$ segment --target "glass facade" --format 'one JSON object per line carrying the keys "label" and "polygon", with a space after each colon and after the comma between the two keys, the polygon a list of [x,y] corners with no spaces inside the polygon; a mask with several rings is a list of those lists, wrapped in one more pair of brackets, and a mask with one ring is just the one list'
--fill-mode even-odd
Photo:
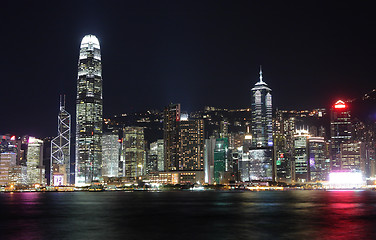
{"label": "glass facade", "polygon": [[71,128],[71,116],[65,109],[65,99],[60,101],[60,110],[58,116],[58,136],[54,138],[51,142],[51,170],[50,185],[70,185],[70,150]]}
{"label": "glass facade", "polygon": [[262,72],[260,68],[260,81],[256,83],[252,90],[252,101],[251,106],[252,120],[252,124],[251,126],[253,139],[252,140],[252,147],[269,147],[273,146],[273,140],[272,117],[272,98],[271,91],[272,91],[262,79]]}
{"label": "glass facade", "polygon": [[80,49],[80,53],[78,65],[77,95],[76,110],[76,158],[75,181],[76,185],[84,185],[89,184],[94,180],[99,180],[102,175],[102,146],[101,142],[102,132],[103,109],[102,84],[102,72],[100,48],[98,39],[93,35],[86,35],[82,40]]}
{"label": "glass facade", "polygon": [[103,176],[112,177],[118,177],[119,173],[119,168],[120,148],[120,144],[118,138],[119,138],[117,133],[104,133],[102,137],[102,149],[103,171]]}

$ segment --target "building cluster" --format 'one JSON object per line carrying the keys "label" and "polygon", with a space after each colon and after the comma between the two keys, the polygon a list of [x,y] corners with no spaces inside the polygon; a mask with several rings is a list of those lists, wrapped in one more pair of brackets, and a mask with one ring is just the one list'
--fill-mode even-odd
{"label": "building cluster", "polygon": [[348,101],[337,100],[330,109],[296,110],[277,110],[273,112],[271,88],[264,82],[261,67],[258,82],[251,88],[249,109],[220,109],[206,106],[204,110],[188,114],[181,110],[181,104],[169,104],[162,112],[157,110],[138,113],[116,115],[110,118],[103,118],[102,72],[100,46],[97,38],[91,34],[82,38],[78,64],[75,133],[75,146],[72,145],[71,116],[65,109],[65,97],[60,98],[60,110],[58,114],[57,137],[41,139],[29,136],[0,135],[0,185],[11,187],[48,185],[59,186],[87,186],[94,183],[121,184],[240,184],[281,182],[292,184],[326,182],[332,172],[355,172],[369,179],[376,177],[375,130],[375,121],[361,121],[352,114],[353,104]]}

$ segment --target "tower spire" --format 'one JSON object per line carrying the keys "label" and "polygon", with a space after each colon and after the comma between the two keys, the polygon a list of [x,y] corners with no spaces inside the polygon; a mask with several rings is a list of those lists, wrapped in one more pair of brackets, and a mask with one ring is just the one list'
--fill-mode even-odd
{"label": "tower spire", "polygon": [[260,77],[259,76],[260,80],[260,83],[264,83],[263,82],[262,78],[263,80],[262,72],[262,65],[260,65],[260,73],[259,71]]}

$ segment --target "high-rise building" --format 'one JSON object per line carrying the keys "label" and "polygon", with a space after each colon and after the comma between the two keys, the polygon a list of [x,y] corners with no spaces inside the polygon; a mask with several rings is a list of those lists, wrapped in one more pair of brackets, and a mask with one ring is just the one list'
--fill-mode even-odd
{"label": "high-rise building", "polygon": [[124,163],[123,166],[123,171],[124,176],[131,179],[135,179],[145,174],[145,150],[144,131],[143,127],[125,127],[123,131],[124,136],[123,137],[123,148],[122,146]]}
{"label": "high-rise building", "polygon": [[164,140],[162,139],[158,139],[157,141],[150,144],[150,148],[148,156],[149,160],[148,160],[148,164],[154,161],[149,161],[150,160],[156,160],[156,164],[154,163],[151,164],[153,165],[148,168],[155,169],[155,171],[159,171],[163,172],[164,170]]}
{"label": "high-rise building", "polygon": [[272,96],[271,94],[272,90],[268,86],[263,80],[262,71],[260,66],[260,76],[259,80],[251,90],[252,92],[251,112],[252,116],[252,121],[251,128],[253,137],[252,142],[252,147],[269,147],[273,146],[273,141],[272,118]]}
{"label": "high-rise building", "polygon": [[164,109],[164,146],[165,152],[164,150],[165,158],[165,171],[174,171],[179,169],[179,155],[180,151],[179,147],[180,143],[179,135],[180,129],[179,131],[180,115],[180,104],[171,104]]}
{"label": "high-rise building", "polygon": [[97,38],[93,35],[86,35],[81,41],[79,61],[78,62],[77,96],[76,109],[76,158],[75,181],[76,185],[84,185],[89,184],[94,180],[99,180],[102,175],[102,144],[101,144],[103,113],[102,84],[102,72],[100,46]]}
{"label": "high-rise building", "polygon": [[228,139],[226,138],[218,138],[215,143],[214,154],[214,182],[218,184],[224,183],[226,179],[225,178],[226,166],[228,162]]}
{"label": "high-rise building", "polygon": [[294,137],[294,151],[293,156],[294,154],[293,173],[293,179],[297,182],[306,182],[310,180],[309,172],[308,155],[308,140],[310,136],[309,133],[310,132],[306,129],[298,129],[297,131],[296,129],[296,134]]}
{"label": "high-rise building", "polygon": [[27,156],[27,179],[29,184],[45,184],[45,170],[43,164],[43,141],[39,139],[33,137],[29,137],[28,139]]}
{"label": "high-rise building", "polygon": [[330,162],[327,161],[325,151],[326,144],[324,138],[325,137],[310,137],[308,140],[309,158],[310,180],[310,181],[314,182],[315,181],[327,181],[328,179],[330,168]]}
{"label": "high-rise building", "polygon": [[58,116],[58,136],[51,140],[51,156],[50,163],[51,171],[50,184],[55,186],[62,185],[70,185],[70,150],[71,128],[71,116],[65,109],[65,95],[64,98],[60,100],[60,110]]}
{"label": "high-rise building", "polygon": [[103,163],[102,176],[113,177],[118,177],[119,171],[120,146],[118,134],[116,133],[104,133],[102,136],[102,161]]}
{"label": "high-rise building", "polygon": [[180,147],[179,146],[180,153],[178,169],[183,171],[190,170],[204,170],[204,121],[201,119],[195,119],[189,120],[188,119],[180,121],[179,131]]}
{"label": "high-rise building", "polygon": [[348,104],[341,100],[338,100],[333,106],[331,110],[331,120],[330,124],[331,140],[331,170],[341,170],[341,144],[350,142],[352,138],[352,127],[350,110]]}

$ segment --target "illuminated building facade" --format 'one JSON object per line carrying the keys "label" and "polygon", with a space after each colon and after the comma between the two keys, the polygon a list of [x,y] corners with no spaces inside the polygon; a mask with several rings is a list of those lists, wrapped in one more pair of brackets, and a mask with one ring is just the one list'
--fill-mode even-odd
{"label": "illuminated building facade", "polygon": [[180,129],[179,131],[180,115],[181,111],[180,108],[180,104],[171,104],[164,109],[164,143],[165,165],[165,171],[175,171],[179,169],[180,142],[179,135]]}
{"label": "illuminated building facade", "polygon": [[103,176],[112,177],[118,177],[119,173],[119,167],[120,149],[120,145],[119,138],[117,133],[104,133],[102,136],[102,159],[103,165],[102,174]]}
{"label": "illuminated building facade", "polygon": [[205,183],[212,184],[214,183],[214,153],[216,142],[216,138],[212,136],[208,139],[205,140],[204,155],[204,165],[205,179]]}
{"label": "illuminated building facade", "polygon": [[204,121],[201,119],[195,119],[191,120],[185,119],[187,120],[181,120],[179,125],[180,135],[179,137],[180,141],[180,148],[179,146],[180,154],[179,161],[178,170],[204,170]]}
{"label": "illuminated building facade", "polygon": [[27,156],[27,178],[28,184],[45,184],[45,170],[43,164],[43,141],[39,139],[33,137],[29,137],[28,139]]}
{"label": "illuminated building facade", "polygon": [[296,134],[294,137],[294,162],[293,167],[294,165],[293,174],[293,179],[297,182],[306,182],[310,180],[309,172],[308,153],[308,140],[310,136],[308,130],[304,129],[298,129],[300,130],[296,130]]}
{"label": "illuminated building facade", "polygon": [[84,185],[89,184],[94,180],[99,180],[102,175],[102,146],[101,142],[103,117],[102,116],[103,109],[102,88],[102,71],[100,47],[98,39],[93,35],[87,35],[81,40],[80,53],[78,67],[77,93],[76,112],[76,158],[75,181],[76,185]]}
{"label": "illuminated building facade", "polygon": [[341,144],[350,142],[352,138],[352,127],[350,110],[348,104],[341,100],[338,100],[333,106],[331,110],[331,120],[330,124],[331,142],[331,170],[342,170],[341,163]]}
{"label": "illuminated building facade", "polygon": [[326,152],[325,154],[326,148],[326,144],[324,138],[325,137],[311,137],[308,139],[309,159],[310,181],[314,182],[319,181],[327,181],[328,179],[329,174],[330,170],[330,163],[329,159],[326,158]]}
{"label": "illuminated building facade", "polygon": [[55,186],[64,185],[70,185],[70,150],[71,128],[71,116],[65,109],[65,95],[64,98],[60,100],[60,110],[58,116],[58,136],[51,140],[51,154],[50,163],[51,171],[50,184]]}
{"label": "illuminated building facade", "polygon": [[226,138],[218,138],[215,143],[214,154],[214,182],[218,184],[219,184],[223,183],[226,179],[225,178],[226,166],[228,163],[228,139]]}
{"label": "illuminated building facade", "polygon": [[4,186],[12,184],[11,183],[11,179],[12,167],[16,166],[16,153],[12,152],[7,152],[5,153],[0,153],[0,186]]}
{"label": "illuminated building facade", "polygon": [[272,91],[263,80],[262,71],[260,67],[260,79],[251,90],[252,92],[251,112],[252,116],[251,130],[253,135],[252,144],[253,147],[269,147],[273,146],[273,141],[272,118],[272,97],[271,93]]}
{"label": "illuminated building facade", "polygon": [[135,179],[140,176],[144,175],[145,167],[145,150],[144,131],[143,127],[125,127],[123,131],[124,136],[123,137],[123,145],[122,149],[123,149],[124,166],[123,172],[125,177],[131,179]]}
{"label": "illuminated building facade", "polygon": [[153,169],[152,171],[159,171],[163,172],[164,170],[164,143],[163,139],[158,139],[157,141],[150,144],[150,148],[148,156],[148,165],[150,170]]}

